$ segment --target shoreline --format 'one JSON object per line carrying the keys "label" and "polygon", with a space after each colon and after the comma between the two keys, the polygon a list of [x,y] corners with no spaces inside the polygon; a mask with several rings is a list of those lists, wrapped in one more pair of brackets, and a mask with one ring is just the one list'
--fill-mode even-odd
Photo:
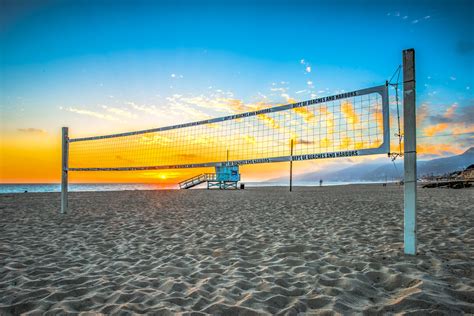
{"label": "shoreline", "polygon": [[[36,193],[60,193],[60,184],[0,184],[0,196],[3,194],[13,194]],[[180,190],[179,186],[176,183],[176,187],[170,188],[171,187],[160,188],[158,187],[154,189],[152,188],[128,189],[103,189],[91,190],[87,189],[77,190],[73,190],[69,189],[68,193],[79,192],[111,192],[134,191],[169,191]],[[59,190],[53,191],[38,191],[16,192],[1,192],[1,185],[6,186],[29,186],[54,186]],[[329,182],[321,187],[351,186],[364,185],[382,185],[385,183],[389,186],[398,185],[398,182],[361,182],[357,183],[343,182]],[[157,184],[139,183],[94,183],[90,184],[76,183],[72,183],[73,186],[93,186],[97,187],[104,186],[131,186],[135,185],[142,186],[158,186]],[[268,188],[289,188],[289,184],[273,185],[271,184],[267,185],[263,183],[255,185],[248,182],[238,182],[245,184],[245,189]],[[314,185],[293,185],[293,188],[311,188],[320,187],[318,183]],[[205,187],[197,187],[192,190],[201,190],[206,189]]]}

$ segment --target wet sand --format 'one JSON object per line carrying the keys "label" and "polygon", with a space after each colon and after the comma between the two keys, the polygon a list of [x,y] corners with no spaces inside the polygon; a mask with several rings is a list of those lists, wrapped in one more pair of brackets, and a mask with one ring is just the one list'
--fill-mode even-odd
{"label": "wet sand", "polygon": [[298,187],[290,194],[286,188],[253,188],[240,191],[208,191],[204,190],[162,191],[84,192],[70,194],[71,215],[59,215],[59,193],[0,194],[0,315],[8,315],[45,313],[49,315],[88,312],[110,314],[151,313],[162,315],[197,313],[232,315],[365,313],[369,314],[414,313],[430,313],[455,315],[474,312],[474,190],[420,189],[418,217],[419,255],[406,257],[403,253],[403,190],[397,186],[380,186],[359,185],[334,187]]}

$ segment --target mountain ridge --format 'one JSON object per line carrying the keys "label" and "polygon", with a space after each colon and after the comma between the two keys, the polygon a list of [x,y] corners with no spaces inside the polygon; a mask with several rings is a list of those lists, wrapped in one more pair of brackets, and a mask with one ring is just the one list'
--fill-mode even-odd
{"label": "mountain ridge", "polygon": [[[317,171],[296,175],[293,178],[295,182],[312,182],[317,183],[321,179],[325,181],[345,182],[358,181],[363,182],[393,180],[401,180],[403,177],[403,160],[397,162],[387,161],[386,163],[382,162],[364,162],[337,170],[325,170]],[[461,154],[452,156],[427,160],[421,160],[417,161],[417,173],[418,177],[425,175],[439,175],[463,169],[474,163],[474,147],[471,147]],[[266,182],[274,182],[287,181],[287,176],[267,180]]]}

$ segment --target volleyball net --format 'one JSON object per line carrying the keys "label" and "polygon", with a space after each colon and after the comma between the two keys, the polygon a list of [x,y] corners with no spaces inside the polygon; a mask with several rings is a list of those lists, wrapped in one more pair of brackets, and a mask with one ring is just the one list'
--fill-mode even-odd
{"label": "volleyball net", "polygon": [[[73,171],[122,171],[208,167],[227,165],[237,165],[356,156],[390,153],[390,142],[388,82],[384,85],[284,105],[258,109],[254,111],[194,122],[152,129],[109,135],[80,138],[69,138],[68,128],[63,126],[62,145],[61,214],[68,213],[68,172]],[[399,74],[403,68],[403,110],[404,174],[404,254],[415,255],[417,250],[416,225],[417,180],[416,151],[416,100],[415,55],[414,49],[403,50],[403,67],[398,67]],[[398,78],[395,86],[398,92]]]}
{"label": "volleyball net", "polygon": [[[259,109],[254,111],[188,123],[146,130],[92,137],[68,139],[68,171],[122,171],[209,167],[223,164],[236,165],[355,156],[385,153],[389,153],[389,110],[387,85],[374,87],[285,105]],[[294,144],[292,154],[290,154],[290,144]]]}

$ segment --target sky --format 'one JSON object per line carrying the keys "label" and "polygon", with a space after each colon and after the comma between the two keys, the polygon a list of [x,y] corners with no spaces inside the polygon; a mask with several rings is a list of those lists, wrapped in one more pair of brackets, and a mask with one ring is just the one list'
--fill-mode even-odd
{"label": "sky", "polygon": [[[73,138],[159,127],[241,112],[255,104],[275,105],[310,99],[382,84],[389,79],[400,64],[403,49],[414,48],[416,52],[418,159],[426,159],[462,153],[474,144],[474,110],[473,85],[474,63],[473,18],[474,6],[472,1],[106,1],[82,1],[0,0],[0,44],[1,182],[58,182],[60,178],[60,129],[67,125]],[[73,181],[176,182],[203,170],[109,174],[85,173],[70,176]],[[287,173],[287,165],[273,164],[265,167],[247,166],[243,168],[244,179],[263,180]],[[295,164],[295,172],[300,173],[359,162],[365,159],[388,159],[376,156],[360,159],[336,159]],[[390,89],[392,134],[397,134],[394,89]],[[245,106],[235,107],[236,102]]]}

